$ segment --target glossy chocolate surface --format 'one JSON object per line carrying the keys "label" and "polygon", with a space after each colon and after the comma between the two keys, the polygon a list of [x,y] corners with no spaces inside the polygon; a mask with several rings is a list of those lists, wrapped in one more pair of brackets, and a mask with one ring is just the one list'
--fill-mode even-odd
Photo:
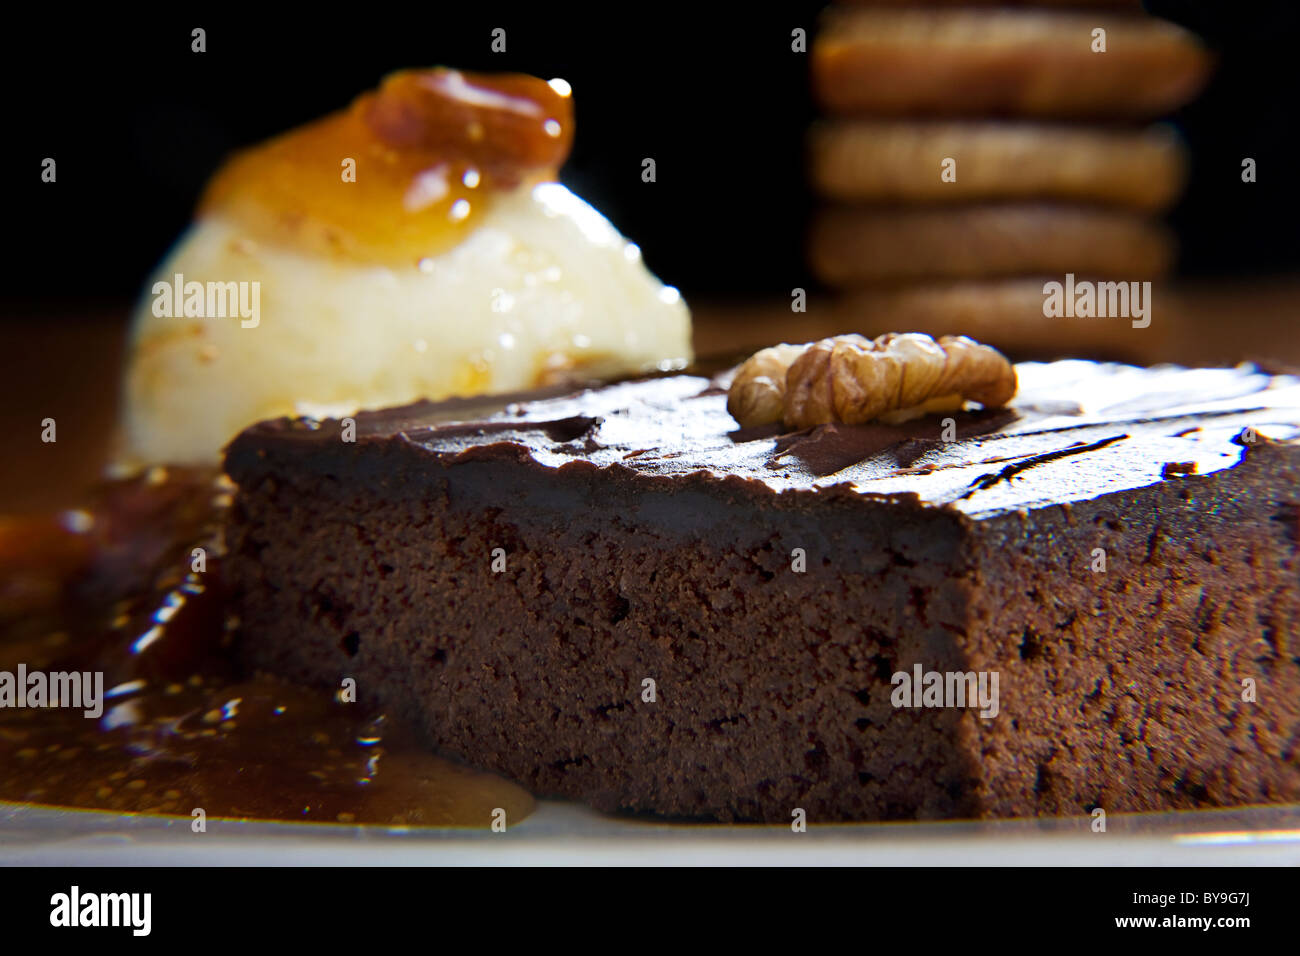
{"label": "glossy chocolate surface", "polygon": [[1300,437],[1300,379],[1243,366],[1235,369],[1142,368],[1080,361],[1018,365],[1021,390],[1006,408],[968,410],[951,416],[931,415],[900,425],[826,425],[783,435],[778,427],[741,430],[725,409],[725,378],[678,375],[622,383],[572,394],[533,393],[412,405],[356,415],[355,443],[345,442],[339,421],[280,420],[258,424],[238,437],[228,449],[227,471],[240,482],[295,460],[315,471],[352,460],[374,446],[400,447],[447,465],[506,458],[545,469],[600,468],[625,485],[651,487],[682,476],[743,482],[755,493],[848,491],[866,498],[953,509],[974,517],[1088,499],[1185,475],[1207,474],[1236,465],[1253,440],[1293,441]]}

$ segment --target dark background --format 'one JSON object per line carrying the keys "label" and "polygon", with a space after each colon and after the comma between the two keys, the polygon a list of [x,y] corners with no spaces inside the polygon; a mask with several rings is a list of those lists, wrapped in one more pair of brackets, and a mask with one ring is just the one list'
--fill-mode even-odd
{"label": "dark background", "polygon": [[[13,256],[0,300],[5,318],[67,310],[69,302],[128,303],[187,221],[205,180],[230,151],[345,105],[392,69],[437,64],[565,77],[573,84],[578,123],[575,149],[562,179],[641,245],[651,269],[692,298],[761,295],[811,283],[802,258],[803,232],[812,201],[803,182],[803,135],[814,113],[807,94],[807,55],[790,52],[790,30],[799,25],[813,32],[821,2],[758,5],[485,3],[476,11],[439,4],[283,11],[69,15],[56,6],[36,7],[26,27],[11,29],[5,66],[11,126],[6,210]],[[1300,261],[1300,184],[1289,164],[1300,158],[1298,41],[1300,20],[1295,0],[1149,0],[1147,8],[1200,32],[1222,59],[1207,93],[1176,117],[1192,147],[1193,175],[1186,198],[1170,217],[1183,239],[1183,275],[1252,275],[1294,270]],[[1239,166],[1244,155],[1257,158],[1259,182],[1242,185]],[[40,162],[47,155],[58,160],[58,184],[40,183]],[[208,53],[190,53],[190,29],[206,28]],[[490,52],[491,29],[507,29],[507,53]],[[656,159],[658,182],[641,182],[641,158]]]}

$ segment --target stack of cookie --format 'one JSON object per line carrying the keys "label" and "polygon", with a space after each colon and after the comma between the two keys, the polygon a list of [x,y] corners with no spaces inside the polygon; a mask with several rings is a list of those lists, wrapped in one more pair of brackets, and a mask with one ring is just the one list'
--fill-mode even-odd
{"label": "stack of cookie", "polygon": [[[1123,353],[1127,321],[1053,319],[1044,315],[1044,284],[1050,280],[1149,281],[1167,275],[1175,258],[1174,242],[1158,218],[1182,191],[1187,167],[1182,145],[1173,130],[1145,124],[1194,98],[1208,76],[1212,59],[1193,34],[1141,12],[1134,0],[1037,0],[1013,8],[934,0],[913,8],[903,0],[858,0],[828,8],[812,52],[814,94],[827,118],[811,131],[811,182],[827,203],[815,219],[810,238],[810,262],[819,280],[842,291],[843,325],[866,334],[902,327],[939,334],[961,331],[1022,354],[1053,352]],[[1147,325],[1146,348],[1163,332]]]}

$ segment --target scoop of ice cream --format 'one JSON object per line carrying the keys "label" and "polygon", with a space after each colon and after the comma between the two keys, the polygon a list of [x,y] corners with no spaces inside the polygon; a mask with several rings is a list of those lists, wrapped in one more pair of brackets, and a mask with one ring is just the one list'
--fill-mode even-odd
{"label": "scoop of ice cream", "polygon": [[153,276],[134,316],[119,461],[125,465],[216,462],[223,444],[251,422],[287,414],[346,415],[363,408],[680,367],[690,361],[690,315],[676,290],[661,283],[642,264],[639,251],[594,209],[552,179],[572,133],[566,86],[522,77],[484,79],[440,70],[398,74],[348,109],[235,157],[213,180],[195,222]]}

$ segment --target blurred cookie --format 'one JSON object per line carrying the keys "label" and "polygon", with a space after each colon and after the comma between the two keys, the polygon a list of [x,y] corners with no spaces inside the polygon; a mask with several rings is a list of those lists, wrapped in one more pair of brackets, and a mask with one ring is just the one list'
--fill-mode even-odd
{"label": "blurred cookie", "polygon": [[[1192,99],[1208,77],[1212,58],[1194,35],[1174,24],[1154,18],[1106,12],[1064,12],[1028,9],[894,9],[830,7],[811,51],[813,91],[823,110],[834,114],[959,116],[976,114],[1074,118],[1150,118],[1170,111]],[[1093,52],[1094,29],[1105,29],[1106,52]]]}
{"label": "blurred cookie", "polygon": [[888,289],[861,290],[839,296],[834,306],[834,327],[871,337],[898,328],[935,335],[966,334],[1018,358],[1052,358],[1082,356],[1149,363],[1161,361],[1163,351],[1177,322],[1178,307],[1164,285],[1154,285],[1147,305],[1153,319],[1145,328],[1134,328],[1131,321],[1118,317],[1069,318],[1044,316],[1044,284],[1056,277],[942,282]]}
{"label": "blurred cookie", "polygon": [[1141,0],[839,0],[851,6],[882,7],[1037,7],[1060,9],[1111,9],[1140,11],[1142,7]]}
{"label": "blurred cookie", "polygon": [[[1117,131],[1022,123],[843,120],[819,123],[810,133],[809,170],[814,188],[826,198],[854,201],[943,203],[986,200],[1047,199],[1113,204],[1148,210],[1165,209],[1179,195],[1186,179],[1186,160],[1180,140],[1170,128],[1159,127],[1138,131]],[[940,177],[950,159],[949,182]]]}
{"label": "blurred cookie", "polygon": [[1129,212],[1045,204],[1010,204],[944,208],[870,208],[834,207],[821,210],[814,220],[809,243],[810,263],[819,280],[838,287],[933,278],[955,279],[1071,273],[1118,279],[1150,279],[1167,274],[1174,257],[1174,242],[1164,227]]}

